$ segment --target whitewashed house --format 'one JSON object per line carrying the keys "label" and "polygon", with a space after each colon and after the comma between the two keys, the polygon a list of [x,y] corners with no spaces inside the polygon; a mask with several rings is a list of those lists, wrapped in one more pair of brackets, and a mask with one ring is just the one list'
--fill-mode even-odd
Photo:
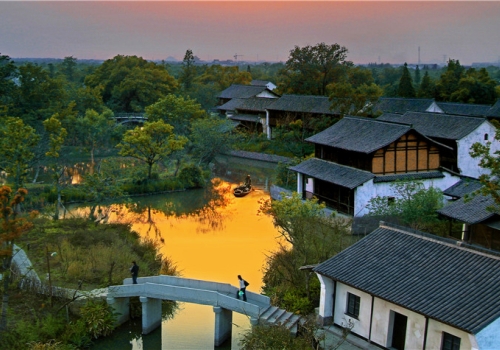
{"label": "whitewashed house", "polygon": [[392,185],[399,180],[420,180],[426,188],[433,187],[445,190],[460,180],[459,176],[441,167],[443,154],[452,153],[452,148],[429,138],[423,135],[409,125],[361,117],[346,116],[331,127],[307,139],[315,145],[315,157],[289,168],[298,173],[297,191],[305,199],[316,197],[330,208],[352,216],[362,216],[369,213],[368,205],[371,198],[380,197],[393,198],[397,196]]}
{"label": "whitewashed house", "polygon": [[393,227],[381,222],[380,227],[352,246],[314,268],[321,283],[321,298],[318,317],[323,325],[333,324],[341,326],[351,321],[354,325],[352,333],[384,348],[392,349],[465,350],[494,350],[500,348],[500,257],[490,251],[480,251],[462,243],[403,228]]}
{"label": "whitewashed house", "polygon": [[389,121],[409,124],[416,130],[422,134],[440,143],[451,147],[452,151],[443,154],[443,166],[462,175],[477,178],[488,170],[479,167],[480,160],[470,155],[471,147],[474,143],[478,143],[485,144],[491,141],[491,147],[492,153],[500,149],[500,143],[494,139],[496,129],[491,122],[484,117],[476,117],[435,113],[408,112],[403,115],[393,114],[384,114],[377,118],[377,120]]}

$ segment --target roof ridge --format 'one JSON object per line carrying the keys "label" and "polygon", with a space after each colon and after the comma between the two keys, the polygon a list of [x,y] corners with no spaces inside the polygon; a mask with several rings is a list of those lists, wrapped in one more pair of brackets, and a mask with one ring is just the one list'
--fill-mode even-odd
{"label": "roof ridge", "polygon": [[381,221],[379,227],[392,230],[398,232],[417,238],[435,243],[457,249],[469,252],[486,257],[494,259],[500,261],[500,252],[496,252],[485,248],[473,246],[465,242],[461,241],[456,241],[446,238],[437,236],[432,234],[417,230]]}
{"label": "roof ridge", "polygon": [[404,126],[408,126],[409,128],[413,129],[412,123],[408,123],[392,121],[375,118],[360,116],[347,115],[343,117],[346,118],[362,120],[365,120],[377,122],[382,123],[392,124]]}
{"label": "roof ridge", "polygon": [[484,116],[464,115],[457,114],[453,114],[434,112],[430,112],[426,111],[422,112],[414,111],[406,111],[403,115],[403,116],[407,114],[420,114],[435,115],[441,117],[447,116],[452,117],[468,118],[473,119],[481,119],[486,120],[488,119]]}

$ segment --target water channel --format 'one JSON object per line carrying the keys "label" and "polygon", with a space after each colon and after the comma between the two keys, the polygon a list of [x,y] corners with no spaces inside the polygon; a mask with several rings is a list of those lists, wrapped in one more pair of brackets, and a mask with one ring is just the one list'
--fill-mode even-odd
{"label": "water channel", "polygon": [[[259,293],[262,283],[262,269],[266,255],[278,247],[277,238],[278,234],[270,217],[257,214],[260,200],[269,198],[269,187],[273,180],[275,164],[232,157],[224,157],[218,159],[213,170],[216,184],[216,196],[207,196],[206,190],[197,190],[152,196],[132,198],[137,208],[132,212],[122,208],[114,210],[114,215],[110,216],[109,221],[129,222],[141,236],[161,240],[162,244],[161,253],[173,260],[181,271],[183,277],[227,283],[237,286],[237,275],[240,274],[251,283],[247,290]],[[163,321],[161,328],[142,337],[140,319],[136,319],[124,325],[110,337],[99,341],[91,348],[96,350],[111,349],[170,349],[174,350],[189,349],[214,349],[214,325],[215,319],[212,307],[186,303],[179,303],[180,309],[171,320]],[[239,342],[242,333],[250,327],[249,318],[234,312],[232,339],[216,349],[239,349]],[[251,174],[254,191],[242,198],[235,198],[230,189],[242,181],[247,174]]]}

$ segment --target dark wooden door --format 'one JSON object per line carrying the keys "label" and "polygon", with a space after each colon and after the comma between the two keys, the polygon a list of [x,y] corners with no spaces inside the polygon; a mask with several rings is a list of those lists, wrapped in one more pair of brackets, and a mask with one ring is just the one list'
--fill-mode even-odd
{"label": "dark wooden door", "polygon": [[398,350],[405,350],[405,342],[407,323],[407,317],[398,313],[394,312],[394,318],[392,338],[392,342],[391,347]]}

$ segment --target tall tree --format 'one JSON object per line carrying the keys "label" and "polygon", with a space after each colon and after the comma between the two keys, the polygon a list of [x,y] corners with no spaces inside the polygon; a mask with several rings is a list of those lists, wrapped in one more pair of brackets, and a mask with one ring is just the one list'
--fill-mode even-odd
{"label": "tall tree", "polygon": [[0,55],[0,116],[2,112],[6,112],[8,110],[2,111],[2,105],[4,106],[4,110],[12,102],[13,94],[15,90],[15,86],[14,81],[17,75],[17,69],[14,63],[9,56],[5,55]]}
{"label": "tall tree", "polygon": [[75,82],[77,79],[77,73],[76,69],[77,65],[77,58],[76,58],[72,56],[66,56],[61,64],[61,68],[60,71],[66,78],[69,82]]}
{"label": "tall tree", "polygon": [[51,168],[54,185],[57,195],[57,201],[53,219],[58,220],[60,211],[63,207],[61,195],[62,189],[62,180],[65,170],[65,166],[58,164],[58,159],[60,156],[60,151],[67,135],[67,132],[58,118],[57,113],[42,123],[49,137],[49,146],[46,155],[51,161]]}
{"label": "tall tree", "polygon": [[155,103],[145,108],[147,120],[154,121],[163,120],[164,122],[173,126],[176,134],[187,136],[189,133],[189,128],[194,121],[207,116],[207,113],[202,109],[200,104],[195,100],[171,94],[169,94],[162,98]]}
{"label": "tall tree", "polygon": [[13,176],[15,188],[20,188],[24,182],[30,162],[34,157],[34,149],[40,139],[34,128],[27,125],[19,118],[7,117],[4,122],[4,125],[0,125],[0,168]]}
{"label": "tall tree", "polygon": [[31,221],[26,218],[20,217],[16,208],[20,206],[28,192],[20,187],[15,194],[9,186],[2,186],[0,189],[0,258],[2,261],[0,268],[2,275],[3,288],[2,309],[0,320],[0,331],[5,331],[7,328],[7,312],[9,300],[9,296],[8,291],[11,278],[10,277],[11,265],[14,252],[13,249],[15,240],[23,234],[31,229],[32,225]]}
{"label": "tall tree", "polygon": [[145,123],[144,126],[133,129],[126,132],[121,143],[117,145],[120,155],[125,156],[129,156],[140,160],[146,163],[148,167],[148,179],[152,178],[152,169],[153,165],[164,159],[174,151],[182,149],[187,142],[187,138],[183,136],[178,136],[174,134],[172,126],[163,122],[163,119],[158,121]]}
{"label": "tall tree", "polygon": [[147,61],[140,57],[134,56],[126,56],[118,55],[111,59],[107,60],[92,73],[85,78],[85,85],[94,88],[100,85],[103,87],[102,98],[106,105],[115,112],[143,112],[145,107],[155,102],[160,98],[175,91],[178,86],[177,82],[162,65]]}
{"label": "tall tree", "polygon": [[96,149],[104,147],[109,138],[112,128],[116,125],[112,119],[114,113],[108,109],[101,114],[93,110],[88,110],[83,118],[78,119],[77,125],[79,129],[79,135],[82,136],[81,141],[90,152],[92,167],[95,163],[94,156]]}
{"label": "tall tree", "polygon": [[451,95],[458,90],[458,85],[461,78],[465,70],[465,68],[460,64],[459,60],[449,59],[446,70],[440,77],[436,84],[436,99],[440,101],[451,101]]}
{"label": "tall tree", "polygon": [[398,96],[408,98],[412,98],[416,96],[415,90],[413,86],[413,82],[411,76],[407,67],[406,61],[402,69],[402,74],[399,82],[398,91]]}
{"label": "tall tree", "polygon": [[49,73],[40,66],[29,63],[19,67],[19,86],[16,90],[15,99],[15,104],[10,115],[23,119],[24,122],[35,127],[40,126],[40,123],[69,104],[66,93],[63,88],[62,80],[50,78]]}
{"label": "tall tree", "polygon": [[421,75],[419,66],[417,64],[415,71],[415,84],[420,84],[421,80]]}
{"label": "tall tree", "polygon": [[461,78],[458,83],[457,90],[450,95],[450,100],[453,101],[466,103],[485,104],[494,104],[498,96],[495,90],[497,84],[495,80],[491,79],[486,69],[482,67],[479,71],[473,68],[469,68]]}
{"label": "tall tree", "polygon": [[327,91],[326,89],[327,85],[336,82],[338,77],[342,75],[343,68],[352,66],[352,62],[347,60],[348,49],[336,43],[331,45],[320,43],[314,46],[296,47],[290,53],[289,57],[284,67],[279,76],[278,87],[279,91],[283,93],[318,95],[326,95]]}
{"label": "tall tree", "polygon": [[188,49],[185,54],[182,65],[182,70],[180,75],[179,80],[183,86],[184,90],[188,91],[192,88],[193,81],[196,75],[196,67],[194,66],[195,60],[192,50]]}
{"label": "tall tree", "polygon": [[417,97],[422,98],[433,98],[435,95],[435,86],[434,82],[430,77],[428,71],[426,70],[424,74],[424,76],[420,85],[417,92]]}
{"label": "tall tree", "polygon": [[192,149],[193,154],[197,158],[200,165],[207,165],[212,162],[216,155],[222,152],[228,151],[233,148],[234,144],[239,140],[240,136],[233,132],[233,126],[232,122],[226,119],[222,119],[212,116],[211,117],[195,120],[192,125],[191,140],[193,144]]}
{"label": "tall tree", "polygon": [[359,115],[370,114],[370,107],[383,95],[383,90],[375,84],[371,71],[360,67],[353,67],[346,70],[345,78],[336,83],[329,84],[327,87],[329,98],[332,103],[331,109],[338,112],[341,116],[349,114],[352,115]]}

